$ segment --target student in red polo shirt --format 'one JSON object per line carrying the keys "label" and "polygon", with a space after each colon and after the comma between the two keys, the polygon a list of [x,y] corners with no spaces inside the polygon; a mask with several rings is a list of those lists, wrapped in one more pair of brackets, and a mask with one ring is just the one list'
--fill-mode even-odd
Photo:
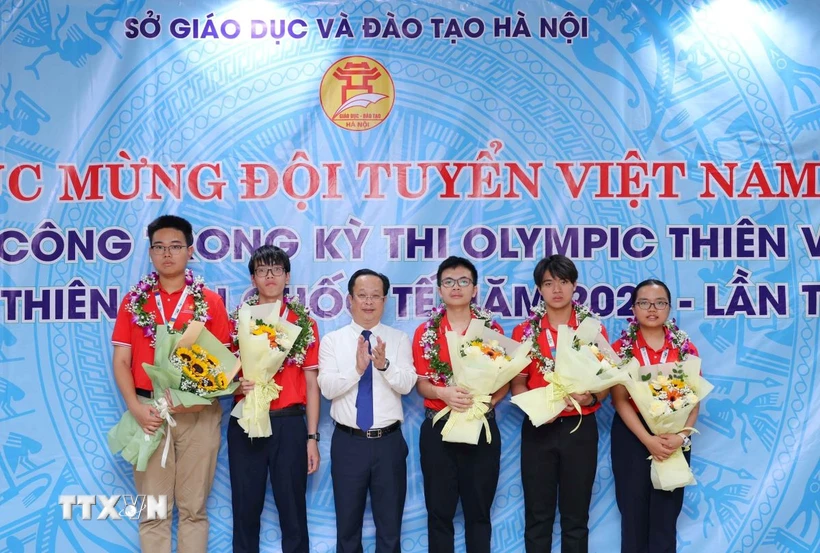
{"label": "student in red polo shirt", "polygon": [[[285,296],[284,291],[290,280],[291,265],[288,254],[278,246],[265,245],[255,250],[248,264],[251,280],[257,292],[245,302],[251,305],[282,302],[280,313],[286,320],[302,327],[302,332],[274,380],[282,389],[278,398],[270,403],[271,437],[250,439],[235,417],[231,417],[227,433],[233,508],[233,552],[238,553],[255,553],[259,551],[260,533],[260,517],[263,512],[268,476],[277,507],[282,537],[281,544],[283,553],[309,553],[309,541],[306,510],[307,475],[317,472],[320,462],[318,425],[320,410],[320,393],[317,380],[319,337],[316,322],[308,316],[308,309],[294,296]],[[239,393],[247,393],[253,389],[255,382],[243,379]],[[235,323],[238,310],[231,316]],[[238,394],[237,401],[244,397]]]}
{"label": "student in red polo shirt", "polygon": [[[684,497],[684,488],[677,488],[672,492],[654,489],[650,476],[650,464],[647,460],[650,455],[659,461],[665,460],[679,447],[685,447],[684,455],[689,462],[690,430],[684,430],[676,434],[652,435],[625,388],[619,385],[612,389],[612,398],[616,413],[613,418],[611,436],[611,452],[617,504],[621,514],[621,553],[674,553],[676,549],[676,522],[681,511]],[[698,355],[698,351],[689,340],[688,335],[669,319],[671,295],[667,286],[659,280],[649,279],[638,284],[632,294],[631,303],[635,318],[612,347],[625,359],[634,357],[643,366],[683,361],[687,355]],[[699,411],[697,405],[689,415],[685,426],[693,428]]]}
{"label": "student in red polo shirt", "polygon": [[[570,405],[553,420],[536,428],[527,418],[522,423],[521,457],[521,473],[525,506],[525,545],[528,553],[551,552],[556,503],[561,516],[561,553],[586,553],[588,549],[588,531],[589,508],[597,464],[598,431],[594,413],[600,408],[600,402],[609,392],[596,394],[571,394],[582,408],[581,415]],[[531,340],[533,361],[512,383],[512,396],[547,385],[543,375],[552,370],[559,325],[567,325],[574,330],[585,318],[594,315],[585,307],[573,301],[579,271],[570,259],[562,255],[554,255],[543,259],[536,265],[533,276],[543,301],[533,309],[530,317],[514,329],[512,338],[519,341]],[[582,415],[583,420],[577,430],[572,434]]]}
{"label": "student in red polo shirt", "polygon": [[[441,432],[447,417],[432,425],[432,418],[447,405],[454,411],[464,412],[474,402],[468,391],[448,383],[452,372],[445,333],[452,330],[464,334],[473,318],[483,318],[486,325],[499,332],[504,332],[491,318],[493,314],[478,308],[472,302],[476,293],[477,271],[474,265],[465,258],[450,256],[439,265],[437,273],[438,291],[444,305],[434,309],[429,320],[418,327],[413,338],[413,359],[418,376],[417,389],[425,399],[426,416],[420,431],[420,459],[424,482],[425,501],[428,514],[428,551],[432,553],[454,552],[454,530],[453,519],[460,498],[464,515],[467,553],[489,553],[491,545],[491,509],[498,482],[500,466],[501,439],[493,409],[487,413],[492,442],[488,444],[483,428],[477,445],[443,442]],[[509,388],[506,384],[492,396],[492,407],[505,396]]]}
{"label": "student in red polo shirt", "polygon": [[[143,363],[154,364],[154,336],[156,325],[165,324],[169,329],[181,332],[191,320],[204,321],[207,329],[226,345],[230,344],[230,326],[222,299],[215,293],[205,288],[200,279],[195,279],[187,264],[193,253],[193,233],[191,223],[177,216],[163,215],[149,224],[147,231],[150,244],[150,257],[156,272],[146,276],[134,288],[137,294],[126,297],[119,309],[113,332],[113,369],[116,382],[128,409],[146,432],[152,434],[161,426],[162,420],[153,405],[139,402],[139,396],[151,398],[153,385],[143,370]],[[161,447],[153,454],[144,472],[135,471],[135,483],[138,494],[167,495],[169,505],[176,504],[179,512],[178,552],[207,552],[209,526],[206,508],[206,503],[214,477],[221,434],[220,429],[222,409],[215,400],[210,406],[178,407],[170,409],[177,425],[170,430],[174,446],[170,448],[165,468],[161,467]],[[166,519],[141,520],[139,527],[141,550],[153,553],[171,552],[171,519],[169,515]]]}

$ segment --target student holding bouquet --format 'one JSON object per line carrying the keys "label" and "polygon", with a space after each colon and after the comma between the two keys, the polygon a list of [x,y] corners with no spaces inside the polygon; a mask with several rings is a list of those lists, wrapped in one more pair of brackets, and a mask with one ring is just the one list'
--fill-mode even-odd
{"label": "student holding bouquet", "polygon": [[[277,386],[275,397],[270,403],[270,436],[250,438],[235,416],[230,417],[227,434],[233,509],[233,550],[238,553],[259,552],[260,518],[264,508],[267,482],[269,478],[277,507],[282,535],[281,546],[284,553],[309,552],[309,541],[306,510],[307,475],[317,472],[320,463],[318,426],[320,410],[320,393],[317,379],[319,338],[316,322],[309,316],[307,307],[301,304],[296,296],[285,296],[284,291],[290,280],[291,265],[288,254],[279,247],[264,244],[253,253],[248,264],[251,281],[257,291],[244,303],[257,305],[281,302],[279,317],[303,328],[273,380]],[[249,394],[258,383],[242,378],[239,394]],[[235,328],[239,309],[232,316]],[[237,395],[237,403],[243,396]]]}
{"label": "student holding bouquet", "polygon": [[[625,388],[619,385],[612,389],[612,398],[616,413],[613,419],[611,435],[612,470],[615,482],[616,498],[621,515],[621,553],[674,553],[676,549],[676,521],[682,509],[684,494],[683,486],[671,491],[655,490],[650,479],[650,463],[646,460],[650,455],[657,461],[663,461],[682,446],[688,463],[689,458],[690,430],[684,430],[676,434],[652,435]],[[632,294],[632,309],[635,317],[612,347],[626,360],[634,357],[642,366],[657,365],[682,361],[689,355],[697,356],[697,349],[669,317],[672,296],[667,286],[659,280],[649,279],[638,284]],[[696,405],[688,416],[686,427],[693,427],[699,410]]]}
{"label": "student holding bouquet", "polygon": [[[552,534],[557,504],[561,517],[561,549],[563,553],[586,553],[588,549],[588,523],[592,489],[597,467],[598,430],[594,413],[600,408],[600,402],[609,392],[571,394],[581,409],[581,415],[567,398],[567,408],[551,421],[537,427],[527,418],[522,422],[521,473],[525,507],[525,545],[528,553],[551,551]],[[574,330],[586,318],[594,315],[584,306],[572,300],[578,278],[578,270],[570,259],[562,255],[553,255],[539,261],[534,270],[533,277],[542,299],[525,322],[513,329],[513,340],[532,341],[531,364],[512,383],[513,396],[547,385],[544,375],[553,371],[559,325],[567,325]]]}
{"label": "student holding bouquet", "polygon": [[[143,363],[154,364],[154,346],[157,325],[166,325],[170,331],[181,332],[191,320],[204,321],[206,329],[225,345],[230,344],[230,326],[223,302],[216,293],[204,287],[201,277],[195,278],[186,265],[193,252],[193,233],[191,223],[177,216],[163,215],[150,223],[147,230],[151,260],[156,272],[147,275],[131,289],[120,306],[113,332],[113,368],[115,380],[129,410],[146,433],[153,435],[164,422],[156,408],[150,403],[141,402],[140,398],[152,398],[152,382],[143,369]],[[172,442],[164,469],[161,465],[162,452],[157,451],[151,456],[145,471],[134,471],[137,494],[166,495],[170,504],[175,504],[179,510],[178,546],[179,552],[206,552],[209,526],[206,503],[213,482],[221,436],[220,429],[222,410],[218,402],[214,401],[207,406],[171,407],[169,411],[176,422],[176,427],[166,429],[171,435]],[[139,527],[141,550],[160,553],[171,551],[171,517],[165,519],[141,520]]]}
{"label": "student holding bouquet", "polygon": [[[478,308],[472,301],[476,293],[477,271],[474,265],[465,258],[451,256],[440,264],[437,271],[438,291],[443,303],[432,311],[429,320],[417,328],[413,341],[413,359],[418,376],[417,389],[425,399],[426,418],[420,429],[420,458],[428,519],[429,552],[433,553],[454,552],[454,530],[453,519],[460,498],[464,515],[466,547],[469,553],[489,552],[491,545],[491,508],[496,491],[500,467],[501,438],[493,409],[486,414],[491,436],[486,436],[483,428],[477,445],[444,442],[441,434],[446,418],[433,425],[433,417],[446,406],[457,412],[464,412],[472,406],[473,399],[466,389],[452,385],[451,354],[445,336],[447,331],[454,331],[463,335],[474,318],[482,319],[487,327],[503,333],[500,326],[493,322],[491,313]],[[506,395],[509,388],[505,385],[491,396],[491,408]]]}

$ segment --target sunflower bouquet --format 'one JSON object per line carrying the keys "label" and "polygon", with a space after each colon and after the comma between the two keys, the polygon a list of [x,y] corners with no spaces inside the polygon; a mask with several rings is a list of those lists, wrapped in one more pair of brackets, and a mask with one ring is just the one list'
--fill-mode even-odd
{"label": "sunflower bouquet", "polygon": [[[203,322],[195,321],[190,323],[184,333],[172,333],[163,325],[157,327],[154,365],[143,363],[143,368],[152,382],[153,398],[139,398],[142,402],[152,404],[165,421],[153,435],[146,434],[129,411],[125,412],[121,419],[108,433],[108,448],[115,454],[119,453],[139,471],[143,471],[165,435],[165,443],[162,455],[162,465],[164,469],[170,445],[170,427],[177,426],[170,410],[173,404],[187,407],[210,404],[212,399],[233,393],[239,382],[231,382],[240,368],[239,360],[205,328]],[[166,391],[172,403],[166,401]]]}
{"label": "sunflower bouquet", "polygon": [[237,337],[244,378],[255,382],[254,387],[232,410],[231,415],[237,418],[239,424],[251,438],[271,436],[272,432],[269,415],[270,403],[278,398],[282,388],[273,378],[282,369],[291,350],[303,331],[301,326],[289,322],[280,316],[281,303],[277,301],[271,304],[251,305],[243,304],[237,312]]}
{"label": "sunflower bouquet", "polygon": [[490,408],[491,395],[515,377],[530,361],[528,355],[532,345],[519,343],[487,327],[481,319],[473,319],[464,336],[452,331],[445,333],[449,351],[458,353],[450,356],[453,375],[452,384],[466,389],[473,395],[474,404],[465,412],[452,411],[448,406],[441,410],[433,420],[434,424],[449,413],[448,419],[441,431],[443,441],[447,442],[477,444],[483,426],[487,442],[492,441],[486,414]]}
{"label": "sunflower bouquet", "polygon": [[[575,331],[566,325],[559,326],[554,370],[543,373],[548,386],[533,389],[513,397],[512,402],[521,408],[529,417],[534,426],[540,426],[553,419],[564,411],[567,406],[566,397],[578,414],[582,414],[581,406],[572,398],[571,394],[588,392],[595,393],[601,392],[617,384],[625,384],[629,379],[628,371],[620,367],[622,362],[602,335],[600,321],[588,316]],[[638,366],[637,360],[632,359],[626,367]]]}

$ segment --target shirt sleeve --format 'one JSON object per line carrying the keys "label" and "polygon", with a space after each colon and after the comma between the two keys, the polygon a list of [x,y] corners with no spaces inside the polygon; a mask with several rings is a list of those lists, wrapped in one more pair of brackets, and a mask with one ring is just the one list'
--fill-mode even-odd
{"label": "shirt sleeve", "polygon": [[[512,335],[512,339],[519,342],[523,341],[524,324],[523,323],[516,326],[513,330]],[[531,361],[519,374],[519,376],[529,376],[532,367],[534,367],[536,363],[535,361]]]}
{"label": "shirt sleeve", "polygon": [[112,334],[112,342],[115,346],[130,347],[132,346],[131,341],[132,319],[132,314],[126,310],[127,301],[126,297],[122,302],[118,310]]}
{"label": "shirt sleeve", "polygon": [[320,339],[317,322],[311,318],[310,322],[314,338],[314,342],[310,345],[308,347],[305,353],[305,359],[302,368],[305,370],[316,370],[319,366],[319,357]]}
{"label": "shirt sleeve", "polygon": [[430,363],[428,359],[424,358],[424,350],[421,344],[421,337],[424,332],[424,323],[416,329],[413,337],[412,346],[412,362],[414,366],[416,374],[425,378],[430,371]]}
{"label": "shirt sleeve", "polygon": [[342,395],[358,384],[361,377],[355,368],[355,363],[349,367],[339,366],[336,341],[337,342],[340,336],[334,332],[324,338],[320,344],[318,364],[319,368],[318,381],[321,392],[326,399],[332,400]]}
{"label": "shirt sleeve", "polygon": [[409,393],[413,388],[417,381],[417,373],[413,363],[413,355],[409,337],[403,331],[399,335],[399,340],[396,359],[391,361],[390,366],[384,371],[378,371],[385,379],[394,391],[403,395]]}
{"label": "shirt sleeve", "polygon": [[209,290],[207,299],[209,320],[206,323],[206,327],[221,343],[227,347],[231,347],[231,334],[232,326],[229,320],[227,311],[221,297],[214,292]]}

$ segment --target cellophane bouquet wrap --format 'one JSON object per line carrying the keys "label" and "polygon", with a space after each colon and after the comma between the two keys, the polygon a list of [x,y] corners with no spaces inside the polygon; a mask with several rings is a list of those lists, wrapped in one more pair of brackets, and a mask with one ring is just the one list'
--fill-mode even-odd
{"label": "cellophane bouquet wrap", "polygon": [[108,448],[115,454],[119,453],[139,471],[144,471],[150,458],[155,453],[164,435],[165,441],[162,456],[161,467],[165,467],[171,439],[170,428],[176,425],[166,398],[166,389],[174,406],[208,405],[215,398],[233,393],[239,383],[232,382],[239,369],[239,360],[205,328],[203,322],[195,321],[189,324],[183,333],[170,333],[164,325],[157,326],[154,364],[143,363],[143,368],[153,384],[153,399],[139,397],[141,402],[154,405],[164,422],[153,435],[146,434],[128,410],[108,433]]}
{"label": "cellophane bouquet wrap", "polygon": [[466,412],[453,411],[448,407],[440,411],[433,420],[434,424],[449,413],[449,417],[441,432],[444,441],[458,443],[477,444],[483,426],[487,442],[491,442],[491,436],[486,414],[490,408],[491,395],[505,385],[524,369],[529,363],[530,344],[521,344],[484,325],[484,321],[473,318],[464,336],[450,330],[445,334],[450,354],[453,377],[453,384],[469,391],[473,397],[473,404]]}
{"label": "cellophane bouquet wrap", "polygon": [[620,366],[622,361],[608,343],[601,332],[601,323],[597,320],[590,317],[583,320],[576,330],[564,325],[559,326],[554,363],[554,370],[544,372],[544,379],[550,384],[545,387],[536,388],[514,396],[511,401],[525,412],[534,426],[540,426],[553,419],[564,411],[567,406],[565,398],[569,398],[572,405],[578,414],[582,414],[581,406],[571,397],[571,393],[599,393],[617,384],[625,384],[629,379],[628,367],[638,367],[638,362],[633,359],[624,367]]}
{"label": "cellophane bouquet wrap", "polygon": [[[691,411],[713,390],[713,385],[701,376],[701,359],[695,356],[688,356],[684,362],[644,366],[634,366],[629,369],[631,378],[626,384],[626,388],[651,432],[656,435],[678,433],[687,428],[686,423]],[[695,484],[696,480],[683,454],[682,448],[678,448],[673,454],[664,461],[657,461],[653,458],[651,462],[651,479],[655,489],[670,491],[682,487]]]}
{"label": "cellophane bouquet wrap", "polygon": [[251,306],[243,303],[238,312],[238,341],[243,377],[254,382],[254,388],[232,409],[231,416],[238,418],[238,423],[250,438],[270,437],[272,433],[269,414],[270,403],[279,397],[282,388],[273,380],[276,373],[281,370],[290,351],[302,331],[301,327],[280,317],[281,302]]}

